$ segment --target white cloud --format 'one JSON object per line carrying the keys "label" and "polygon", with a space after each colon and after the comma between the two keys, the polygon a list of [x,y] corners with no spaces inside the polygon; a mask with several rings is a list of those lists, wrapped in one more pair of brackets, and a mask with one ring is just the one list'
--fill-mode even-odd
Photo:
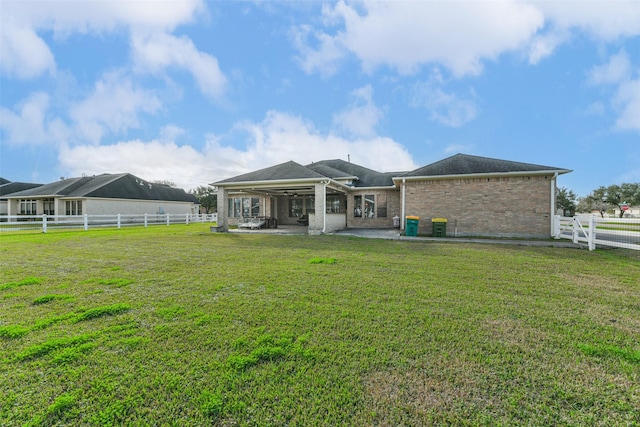
{"label": "white cloud", "polygon": [[32,29],[25,25],[22,25],[2,19],[2,25],[0,31],[0,69],[8,75],[22,79],[26,79],[35,77],[49,70],[55,70],[55,61],[53,55],[46,44]]}
{"label": "white cloud", "polygon": [[625,80],[628,80],[632,72],[631,63],[628,55],[624,50],[616,54],[611,56],[609,62],[603,65],[594,67],[589,74],[589,79],[592,84],[615,84]]}
{"label": "white cloud", "polygon": [[206,156],[189,146],[179,146],[173,142],[147,141],[134,140],[114,144],[97,146],[93,145],[64,146],[59,154],[60,168],[72,176],[78,176],[84,173],[89,174],[114,173],[131,173],[149,181],[162,180],[170,181],[187,190],[204,184],[206,174],[212,166],[207,167]]}
{"label": "white cloud", "polygon": [[322,10],[323,27],[299,26],[294,31],[294,45],[300,54],[299,63],[307,73],[319,72],[326,75],[335,73],[341,60],[351,54],[360,61],[364,70],[369,72],[379,66],[388,66],[403,74],[415,73],[422,66],[435,64],[444,66],[458,76],[479,74],[482,70],[484,62],[494,59],[506,52],[525,52],[530,64],[535,64],[554,52],[557,47],[570,40],[577,33],[586,34],[600,42],[611,42],[624,37],[640,36],[640,3],[636,0],[601,1],[517,1],[513,0],[448,2],[442,1],[411,2],[399,1],[372,1],[353,3],[340,1],[332,6],[324,6]]}
{"label": "white cloud", "polygon": [[608,62],[602,65],[594,67],[588,74],[588,82],[594,85],[613,85],[615,89],[611,102],[614,109],[618,114],[615,124],[615,129],[623,131],[640,131],[640,67],[635,69],[627,52],[623,50],[618,53],[611,56]]}
{"label": "white cloud", "polygon": [[235,148],[224,143],[225,137],[210,135],[203,150],[199,151],[189,146],[179,146],[174,142],[154,140],[150,141],[125,141],[110,145],[88,145],[64,146],[59,157],[61,167],[70,175],[124,172],[129,172],[148,180],[169,180],[183,188],[188,189],[261,168],[292,160],[304,164],[329,158],[346,158],[350,155],[352,162],[381,171],[413,170],[417,167],[405,147],[389,138],[377,136],[349,140],[330,134],[319,134],[312,123],[302,118],[271,110],[262,122],[256,123],[247,122],[238,124],[236,130],[250,135],[245,148]]}
{"label": "white cloud", "polygon": [[88,97],[72,106],[70,110],[70,116],[74,121],[78,138],[96,143],[100,141],[105,132],[122,133],[129,129],[138,127],[140,123],[139,117],[140,113],[153,113],[161,107],[161,102],[152,92],[135,86],[130,79],[119,72],[115,71],[107,73],[96,83],[92,93]]}
{"label": "white cloud", "polygon": [[21,78],[30,78],[55,69],[55,58],[49,47],[37,33],[52,31],[55,38],[63,38],[76,33],[97,35],[125,30],[135,34],[131,39],[134,56],[146,65],[155,67],[168,66],[179,66],[191,72],[202,92],[209,96],[219,96],[225,80],[214,57],[198,51],[191,40],[185,37],[179,38],[167,34],[178,26],[190,22],[205,10],[204,3],[200,0],[170,1],[163,0],[153,1],[143,0],[123,1],[37,1],[3,1],[0,17],[0,40],[2,44],[0,51],[0,66],[6,74]]}
{"label": "white cloud", "polygon": [[338,113],[333,116],[333,123],[337,128],[346,132],[351,135],[367,137],[375,134],[375,128],[377,124],[384,115],[383,111],[378,108],[373,101],[373,89],[371,85],[367,85],[363,87],[355,90],[351,93],[352,101],[346,109]]}
{"label": "white cloud", "polygon": [[410,106],[424,108],[429,112],[429,119],[450,127],[459,127],[476,118],[478,111],[475,92],[471,89],[468,96],[462,96],[457,94],[444,91],[442,87],[444,82],[439,72],[436,70],[432,75],[428,81],[416,83],[412,89],[412,97],[410,101]]}
{"label": "white cloud", "polygon": [[620,130],[632,131],[636,131],[640,132],[640,77],[634,80],[623,81],[618,88],[617,94],[614,99],[614,104],[620,112],[615,124],[615,127]]}
{"label": "white cloud", "polygon": [[344,28],[333,33],[307,30],[306,33],[313,33],[320,46],[315,49],[305,44],[298,43],[304,69],[309,72],[333,65],[347,52],[357,56],[366,72],[385,64],[403,74],[414,73],[421,66],[431,63],[443,64],[457,75],[478,74],[482,69],[482,60],[495,58],[503,52],[518,49],[526,45],[532,37],[544,24],[544,17],[536,7],[522,2],[506,1],[476,2],[390,2],[368,1],[352,6],[340,1],[333,7],[323,7],[323,15],[331,22],[338,20],[344,22]]}
{"label": "white cloud", "polygon": [[621,37],[632,37],[640,35],[640,2],[635,0],[597,1],[583,0],[581,1],[531,1],[531,4],[540,9],[548,20],[554,23],[555,27],[565,30],[579,30],[587,33],[597,40],[606,42],[613,41]]}
{"label": "white cloud", "polygon": [[4,107],[0,107],[0,128],[5,136],[2,141],[12,145],[29,145],[56,144],[65,140],[69,134],[69,130],[60,119],[51,119],[47,116],[50,104],[50,96],[42,92],[36,92],[16,106],[17,113]]}
{"label": "white cloud", "polygon": [[132,51],[134,62],[139,70],[155,73],[160,72],[169,67],[175,67],[184,69],[191,73],[201,91],[208,96],[215,99],[223,95],[227,80],[219,67],[217,59],[211,55],[199,51],[188,37],[177,37],[164,33],[156,33],[149,35],[133,35],[132,40]]}

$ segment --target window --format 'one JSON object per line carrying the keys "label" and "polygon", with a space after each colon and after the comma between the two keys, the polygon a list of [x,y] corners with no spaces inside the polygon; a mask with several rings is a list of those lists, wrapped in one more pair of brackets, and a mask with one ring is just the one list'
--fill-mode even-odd
{"label": "window", "polygon": [[365,203],[364,204],[364,214],[365,218],[371,218],[375,217],[375,195],[365,195],[364,198]]}
{"label": "window", "polygon": [[69,200],[65,202],[65,209],[66,215],[82,215],[82,201],[80,200]]}
{"label": "window", "polygon": [[36,200],[19,200],[19,206],[20,214],[23,215],[36,215],[37,213],[37,204]]}
{"label": "window", "polygon": [[54,199],[43,199],[43,213],[46,215],[55,215],[55,206]]}
{"label": "window", "polygon": [[[374,218],[376,215],[376,196],[372,194],[368,194],[363,196],[360,195],[354,196],[354,217],[361,218],[361,217],[368,218]],[[386,195],[377,197],[384,197],[384,205],[378,207],[383,207],[384,209],[378,211],[378,215],[386,217]],[[382,212],[385,215],[381,215]]]}
{"label": "window", "polygon": [[344,196],[336,195],[331,195],[326,198],[327,203],[326,208],[327,213],[346,213],[346,199]]}
{"label": "window", "polygon": [[306,213],[309,214],[315,214],[315,198],[310,196],[306,198]]}
{"label": "window", "polygon": [[387,217],[387,195],[385,194],[381,194],[377,195],[377,213],[378,217],[385,218]]}
{"label": "window", "polygon": [[235,218],[244,217],[259,216],[260,212],[260,202],[259,198],[229,198],[228,201],[228,209],[227,216],[230,217],[237,217]]}
{"label": "window", "polygon": [[289,198],[289,217],[298,217],[302,216],[303,212],[303,200],[300,198]]}
{"label": "window", "polygon": [[358,195],[354,197],[354,217],[362,217],[362,196]]}

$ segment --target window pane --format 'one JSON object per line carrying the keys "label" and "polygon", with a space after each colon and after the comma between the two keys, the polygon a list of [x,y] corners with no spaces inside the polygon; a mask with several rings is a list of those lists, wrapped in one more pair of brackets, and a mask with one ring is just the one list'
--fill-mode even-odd
{"label": "window pane", "polygon": [[362,196],[356,195],[358,196],[354,196],[354,217],[362,217]]}
{"label": "window pane", "polygon": [[387,195],[385,194],[378,194],[377,197],[377,213],[378,217],[387,217]]}
{"label": "window pane", "polygon": [[78,201],[77,202],[77,215],[82,215],[82,201],[80,200]]}
{"label": "window pane", "polygon": [[290,198],[289,201],[289,217],[298,217],[302,215],[303,211],[302,199],[298,198]]}
{"label": "window pane", "polygon": [[251,201],[251,215],[254,216],[259,216],[260,212],[260,207],[259,198],[252,198]]}
{"label": "window pane", "polygon": [[247,198],[243,198],[242,201],[242,215],[243,217],[247,217],[251,216],[250,205],[251,207],[251,199]]}
{"label": "window pane", "polygon": [[313,196],[307,196],[306,199],[306,213],[309,214],[314,214],[315,212],[315,200]]}
{"label": "window pane", "polygon": [[239,198],[234,198],[234,217],[240,217],[241,215],[241,199]]}
{"label": "window pane", "polygon": [[227,216],[229,217],[233,217],[233,200],[235,199],[229,198],[228,201]]}
{"label": "window pane", "polygon": [[373,195],[365,195],[365,204],[364,213],[366,218],[373,218],[375,215],[375,196]]}

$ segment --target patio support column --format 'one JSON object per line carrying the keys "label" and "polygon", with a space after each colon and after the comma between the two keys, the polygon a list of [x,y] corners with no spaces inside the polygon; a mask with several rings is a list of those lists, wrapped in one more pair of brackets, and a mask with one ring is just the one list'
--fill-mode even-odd
{"label": "patio support column", "polygon": [[315,214],[309,217],[310,218],[308,232],[311,234],[317,235],[322,233],[325,226],[326,204],[326,192],[325,188],[326,184],[323,182],[314,184],[314,206]]}
{"label": "patio support column", "polygon": [[217,192],[217,225],[219,230],[224,232],[228,231],[228,195],[228,191],[223,187],[218,187]]}

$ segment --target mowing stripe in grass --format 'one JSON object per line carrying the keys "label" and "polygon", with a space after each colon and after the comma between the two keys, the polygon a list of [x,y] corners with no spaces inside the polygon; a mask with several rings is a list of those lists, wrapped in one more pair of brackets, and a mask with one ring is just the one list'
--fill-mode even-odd
{"label": "mowing stripe in grass", "polygon": [[132,308],[127,304],[114,304],[112,305],[92,308],[85,311],[77,315],[72,321],[72,323],[76,323],[101,317],[113,315],[128,311]]}
{"label": "mowing stripe in grass", "polygon": [[54,300],[65,300],[72,299],[73,297],[69,295],[57,294],[48,294],[37,298],[31,303],[34,305],[39,305],[44,304],[50,302]]}
{"label": "mowing stripe in grass", "polygon": [[67,338],[60,338],[47,340],[43,343],[29,347],[16,355],[17,360],[21,361],[34,359],[46,355],[55,350],[62,348],[71,347],[85,343],[91,339],[86,333],[75,337]]}
{"label": "mowing stripe in grass", "polygon": [[578,347],[583,353],[589,356],[602,357],[618,357],[634,363],[640,363],[640,352],[632,349],[626,349],[611,345],[596,346],[585,344],[579,344]]}
{"label": "mowing stripe in grass", "polygon": [[5,290],[12,289],[18,287],[32,285],[41,284],[42,280],[41,278],[37,277],[29,277],[19,281],[5,283],[0,285],[0,290]]}

